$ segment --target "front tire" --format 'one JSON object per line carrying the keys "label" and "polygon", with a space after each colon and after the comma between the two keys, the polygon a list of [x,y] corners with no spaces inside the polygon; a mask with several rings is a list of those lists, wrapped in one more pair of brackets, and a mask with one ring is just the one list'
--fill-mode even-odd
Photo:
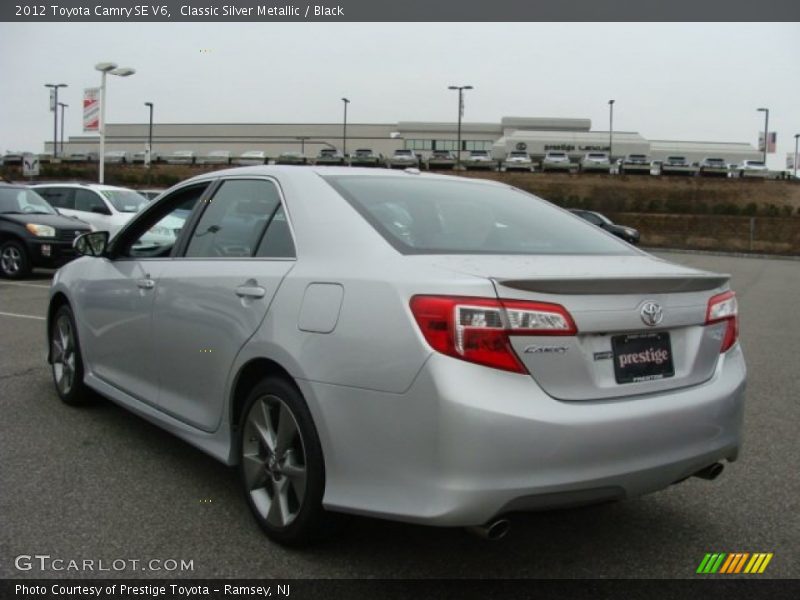
{"label": "front tire", "polygon": [[63,305],[57,311],[52,321],[50,335],[50,356],[51,368],[56,390],[61,400],[66,404],[76,406],[92,403],[93,398],[90,391],[83,383],[84,370],[82,361],[79,341],[73,313],[68,305]]}
{"label": "front tire", "polygon": [[31,271],[31,265],[27,250],[23,244],[15,240],[9,240],[0,246],[0,272],[5,277],[11,279],[20,279],[28,276]]}
{"label": "front tire", "polygon": [[271,377],[263,380],[252,389],[245,404],[239,428],[238,449],[240,477],[244,493],[251,510],[259,525],[271,540],[287,546],[299,546],[317,540],[324,531],[329,517],[322,505],[325,481],[324,463],[320,442],[309,410],[301,394],[293,384],[285,379]]}

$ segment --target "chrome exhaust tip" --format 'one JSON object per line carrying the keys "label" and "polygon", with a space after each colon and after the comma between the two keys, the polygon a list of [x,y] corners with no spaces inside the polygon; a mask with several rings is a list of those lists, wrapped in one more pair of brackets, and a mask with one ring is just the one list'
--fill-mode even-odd
{"label": "chrome exhaust tip", "polygon": [[724,469],[724,464],[717,462],[702,469],[693,474],[693,476],[707,480],[714,480],[721,474]]}
{"label": "chrome exhaust tip", "polygon": [[510,522],[506,519],[498,519],[484,525],[465,528],[468,532],[482,539],[490,541],[498,541],[507,535],[510,529]]}

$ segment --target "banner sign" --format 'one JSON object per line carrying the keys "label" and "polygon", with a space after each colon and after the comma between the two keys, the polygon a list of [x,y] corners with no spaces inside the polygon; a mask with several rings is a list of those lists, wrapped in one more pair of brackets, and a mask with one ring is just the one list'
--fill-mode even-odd
{"label": "banner sign", "polygon": [[100,102],[100,88],[88,88],[84,90],[83,107],[83,132],[99,132]]}
{"label": "banner sign", "polygon": [[[777,134],[776,132],[769,132],[768,136],[768,140],[767,151],[768,154],[776,152]],[[759,151],[764,152],[764,133],[763,131],[759,133]]]}

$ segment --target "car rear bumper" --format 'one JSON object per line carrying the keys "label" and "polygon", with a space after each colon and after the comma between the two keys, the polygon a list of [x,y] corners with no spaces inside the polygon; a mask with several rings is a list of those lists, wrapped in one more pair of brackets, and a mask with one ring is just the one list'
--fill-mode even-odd
{"label": "car rear bumper", "polygon": [[663,393],[601,402],[561,402],[545,394],[531,377],[485,368],[437,354],[431,356],[409,390],[401,395],[300,381],[320,431],[326,462],[326,491],[323,504],[329,509],[433,525],[462,526],[481,524],[507,512],[550,508],[630,497],[662,489],[715,462],[736,459],[740,447],[746,370],[739,345],[721,357],[713,378],[702,385]]}

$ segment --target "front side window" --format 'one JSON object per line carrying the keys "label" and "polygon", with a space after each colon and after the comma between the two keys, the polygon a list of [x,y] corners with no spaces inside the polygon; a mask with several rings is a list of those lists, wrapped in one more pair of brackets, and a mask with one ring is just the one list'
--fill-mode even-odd
{"label": "front side window", "polygon": [[102,198],[96,193],[90,190],[84,189],[75,189],[74,207],[77,211],[92,212],[109,215],[111,212],[105,204]]}
{"label": "front side window", "polygon": [[189,257],[249,257],[253,256],[267,225],[280,204],[280,197],[276,187],[272,182],[261,180],[229,180],[222,183],[210,201],[191,236],[185,255]]}
{"label": "front side window", "polygon": [[630,254],[634,252],[625,243],[611,238],[539,198],[508,186],[492,186],[479,183],[422,178],[378,177],[344,175],[325,178],[387,241],[403,254],[520,254],[524,255],[557,254],[589,255],[594,254]]}

